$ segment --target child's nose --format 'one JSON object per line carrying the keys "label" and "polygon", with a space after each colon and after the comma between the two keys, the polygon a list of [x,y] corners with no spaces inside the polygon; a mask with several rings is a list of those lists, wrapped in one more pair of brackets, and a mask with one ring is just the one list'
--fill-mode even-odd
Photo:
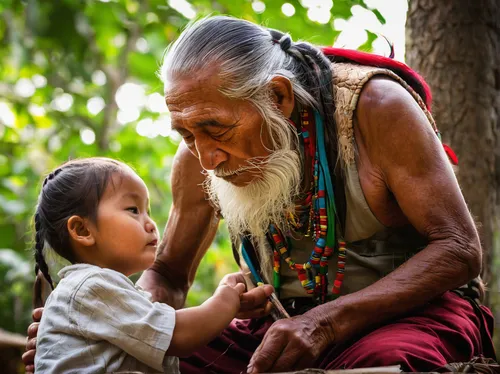
{"label": "child's nose", "polygon": [[149,221],[146,221],[145,228],[148,233],[154,232],[156,229],[156,225],[151,220],[147,220]]}

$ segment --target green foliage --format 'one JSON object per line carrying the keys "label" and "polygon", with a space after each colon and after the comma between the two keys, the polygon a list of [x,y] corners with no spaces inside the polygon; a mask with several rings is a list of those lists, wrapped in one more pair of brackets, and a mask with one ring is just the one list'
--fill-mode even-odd
{"label": "green foliage", "polygon": [[[173,157],[180,139],[169,133],[169,115],[151,104],[162,92],[162,85],[155,73],[161,61],[166,46],[175,39],[188,20],[164,0],[145,0],[83,1],[0,0],[0,58],[2,64],[0,78],[0,249],[0,277],[0,327],[23,333],[30,319],[33,266],[31,251],[31,222],[41,180],[48,171],[70,158],[100,155],[120,159],[134,167],[150,188],[153,215],[161,228],[168,217],[171,199],[169,178]],[[195,0],[190,2],[199,15],[218,13],[229,14],[290,32],[293,38],[307,40],[317,44],[331,45],[339,32],[333,29],[332,22],[322,24],[309,20],[306,8],[297,0],[289,0],[296,12],[289,18],[281,12],[282,2],[265,1],[266,10],[259,15],[253,10],[251,1],[218,0]],[[226,231],[223,227],[203,261],[188,300],[189,305],[198,304],[208,297],[223,274],[236,270]],[[366,6],[362,0],[337,0],[331,10],[332,18],[350,18],[352,5]],[[129,83],[129,105],[138,107],[136,112],[120,106],[115,98],[123,89],[125,83]],[[128,121],[123,120],[123,113],[128,111]],[[384,18],[376,11],[379,20]]]}

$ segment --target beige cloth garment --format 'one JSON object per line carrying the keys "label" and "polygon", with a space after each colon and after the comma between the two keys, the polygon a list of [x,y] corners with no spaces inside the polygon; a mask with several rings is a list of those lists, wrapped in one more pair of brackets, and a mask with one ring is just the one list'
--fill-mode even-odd
{"label": "beige cloth garment", "polygon": [[171,342],[175,324],[175,310],[166,304],[151,301],[151,294],[138,288],[124,275],[116,271],[87,264],[76,264],[64,268],[58,273],[62,279],[47,300],[38,333],[35,367],[36,374],[51,373],[107,373],[121,371],[138,371],[144,373],[179,373],[177,357],[164,356]]}
{"label": "beige cloth garment", "polygon": [[[401,84],[415,99],[429,120],[429,125],[435,129],[435,123],[419,95],[403,80],[390,70],[377,67],[360,65],[349,63],[333,63],[333,87],[336,110],[335,114],[339,143],[339,151],[344,173],[344,186],[346,201],[346,217],[344,238],[347,243],[347,258],[344,281],[341,290],[341,294],[348,294],[369,286],[396,268],[426,245],[415,230],[407,229],[397,232],[383,226],[370,210],[361,187],[355,157],[354,119],[359,97],[364,86],[374,76],[385,76]],[[297,273],[286,266],[281,266],[281,280],[280,299],[311,296],[306,294],[297,277]],[[303,263],[307,261],[314,246],[312,238],[304,238],[300,240],[291,240],[292,245],[291,256],[296,263]],[[333,284],[337,269],[336,255],[330,261],[328,276],[329,284]],[[374,240],[367,241],[370,237]],[[273,252],[268,247],[269,253]]]}

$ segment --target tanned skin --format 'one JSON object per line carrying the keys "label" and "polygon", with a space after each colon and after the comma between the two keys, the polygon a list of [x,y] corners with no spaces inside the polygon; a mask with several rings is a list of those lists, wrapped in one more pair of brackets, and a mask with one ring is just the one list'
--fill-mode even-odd
{"label": "tanned skin", "polygon": [[393,319],[423,304],[449,290],[464,284],[479,274],[481,263],[481,249],[478,235],[451,167],[438,140],[421,109],[407,91],[397,83],[385,78],[375,78],[366,84],[362,92],[355,117],[355,134],[359,155],[357,162],[362,188],[369,206],[377,218],[387,226],[396,227],[409,223],[419,231],[429,242],[428,246],[394,271],[369,287],[315,308],[301,316],[276,322],[269,330],[250,361],[249,372],[284,371],[292,368],[296,369],[310,366],[325,348],[333,342],[342,342],[367,329]]}
{"label": "tanned skin", "polygon": [[[479,274],[481,263],[481,249],[478,235],[451,167],[432,128],[424,114],[410,94],[399,84],[387,78],[373,78],[364,86],[355,115],[355,136],[358,153],[356,161],[363,193],[372,212],[384,225],[397,228],[409,223],[428,240],[428,246],[381,280],[366,288],[317,307],[302,315],[275,322],[268,331],[252,358],[248,370],[252,373],[308,368],[330,344],[343,342],[372,327],[391,320],[416,308],[447,291],[464,284]],[[181,145],[177,154],[173,170],[172,188],[174,203],[163,241],[154,266],[143,274],[141,285],[151,292],[156,299],[181,308],[200,261],[214,237],[218,220],[199,185],[203,179],[200,155],[191,148]],[[256,317],[263,315],[268,311],[265,291],[257,288],[245,294],[245,305],[241,311],[241,316]],[[277,107],[288,114],[291,89],[279,89]],[[30,350],[23,358],[26,365],[33,362],[34,351]],[[32,338],[37,325],[33,324],[28,331]],[[26,348],[33,349],[35,344],[30,340]],[[215,143],[217,159],[220,148]]]}

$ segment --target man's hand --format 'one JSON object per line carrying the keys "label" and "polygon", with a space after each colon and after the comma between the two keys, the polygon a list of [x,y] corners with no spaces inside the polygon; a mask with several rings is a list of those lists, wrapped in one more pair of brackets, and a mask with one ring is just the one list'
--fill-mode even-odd
{"label": "man's hand", "polygon": [[276,322],[270,327],[259,346],[251,358],[247,371],[249,373],[274,372],[279,372],[302,369],[312,367],[320,355],[334,340],[332,329],[321,325],[310,311],[306,314],[287,319],[283,319]]}
{"label": "man's hand", "polygon": [[[266,285],[254,288],[244,293],[240,296],[240,310],[235,318],[242,319],[259,318],[268,315],[272,309],[272,305],[268,299],[269,296],[274,292],[274,288],[270,285]],[[245,283],[244,275],[240,272],[232,273],[227,275],[222,279],[221,284],[225,284],[234,287],[239,283]]]}
{"label": "man's hand", "polygon": [[26,347],[26,352],[22,355],[22,359],[25,365],[26,374],[34,373],[34,361],[36,350],[36,339],[38,331],[39,323],[41,319],[43,311],[43,308],[38,308],[33,310],[32,314],[33,322],[28,328],[27,333],[28,335]]}

